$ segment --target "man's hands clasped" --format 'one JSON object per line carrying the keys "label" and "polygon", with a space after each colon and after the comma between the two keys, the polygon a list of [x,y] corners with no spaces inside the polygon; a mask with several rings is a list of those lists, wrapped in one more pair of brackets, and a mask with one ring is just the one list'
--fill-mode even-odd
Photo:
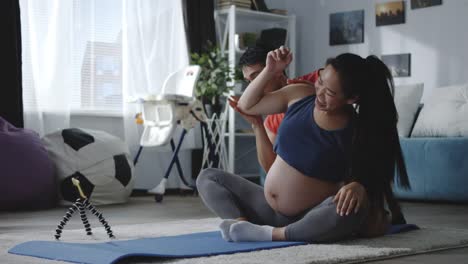
{"label": "man's hands clasped", "polygon": [[249,115],[241,111],[237,106],[238,101],[239,97],[237,96],[232,96],[228,98],[229,105],[236,111],[248,122],[254,127],[255,127],[262,124],[263,122],[263,120],[261,116]]}

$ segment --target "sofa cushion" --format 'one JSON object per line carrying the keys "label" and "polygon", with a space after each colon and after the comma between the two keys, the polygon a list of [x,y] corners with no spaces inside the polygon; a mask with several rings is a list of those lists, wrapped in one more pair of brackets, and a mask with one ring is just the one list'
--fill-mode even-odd
{"label": "sofa cushion", "polygon": [[399,118],[398,120],[397,127],[399,136],[404,137],[409,137],[411,130],[413,126],[423,92],[423,83],[416,83],[418,84],[404,85],[400,85],[395,87],[395,92],[394,99]]}
{"label": "sofa cushion", "polygon": [[417,120],[411,137],[429,137],[468,136],[468,84],[443,87],[434,89],[428,99],[425,103]]}

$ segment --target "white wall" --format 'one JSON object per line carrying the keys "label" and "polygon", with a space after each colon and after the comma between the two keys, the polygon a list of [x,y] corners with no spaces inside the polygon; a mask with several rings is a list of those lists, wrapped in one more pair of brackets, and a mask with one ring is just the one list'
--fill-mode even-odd
{"label": "white wall", "polygon": [[[411,53],[411,77],[401,78],[395,78],[395,84],[401,84],[423,82],[425,86],[424,100],[432,89],[442,86],[468,82],[468,0],[444,0],[442,5],[420,9],[411,9],[409,0],[406,1],[406,23],[404,24],[375,27],[375,4],[390,1],[363,0],[270,0],[266,2],[269,8],[286,8],[290,14],[295,14],[297,18],[297,50],[296,55],[298,75],[307,73],[322,66],[328,57],[332,57],[344,52],[350,52],[365,56],[372,54],[379,56],[383,54]],[[360,44],[329,46],[329,15],[332,13],[365,9],[365,42]]]}

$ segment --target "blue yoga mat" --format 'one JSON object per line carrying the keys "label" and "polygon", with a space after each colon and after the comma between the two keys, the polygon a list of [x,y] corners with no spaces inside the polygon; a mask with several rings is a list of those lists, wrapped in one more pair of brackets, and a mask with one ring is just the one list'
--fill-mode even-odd
{"label": "blue yoga mat", "polygon": [[[76,263],[99,264],[110,264],[127,257],[152,257],[171,258],[196,257],[235,253],[277,248],[307,244],[303,242],[250,242],[234,243],[226,242],[221,236],[219,231],[205,232],[182,235],[151,238],[144,238],[132,240],[120,241],[114,241],[99,243],[71,243],[55,241],[32,241],[23,243],[16,246],[9,250],[9,253],[70,262]],[[418,229],[416,225],[400,225],[394,226],[389,230],[388,234],[393,234]]]}

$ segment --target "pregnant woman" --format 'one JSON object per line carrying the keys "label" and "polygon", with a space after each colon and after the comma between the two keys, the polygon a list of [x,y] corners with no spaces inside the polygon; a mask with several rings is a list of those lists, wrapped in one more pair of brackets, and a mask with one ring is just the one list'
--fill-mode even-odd
{"label": "pregnant woman", "polygon": [[[263,89],[268,82],[283,71],[292,60],[292,56],[288,48],[282,47],[268,53],[265,69],[249,84],[237,104],[238,110],[248,115],[263,115],[286,112],[278,132],[274,148],[277,155],[269,171],[263,188],[239,176],[215,169],[204,169],[197,178],[197,185],[200,195],[208,208],[224,220],[220,226],[223,238],[229,241],[266,241],[279,240],[317,242],[330,242],[356,235],[373,236],[384,234],[392,218],[392,223],[404,223],[404,218],[391,190],[395,169],[397,169],[399,182],[404,186],[409,186],[396,128],[397,115],[392,95],[393,83],[388,69],[375,55],[365,58],[352,54],[343,54],[328,60],[313,87],[305,84],[290,85],[271,93],[264,93]],[[386,205],[390,208],[391,217],[387,216]]]}

